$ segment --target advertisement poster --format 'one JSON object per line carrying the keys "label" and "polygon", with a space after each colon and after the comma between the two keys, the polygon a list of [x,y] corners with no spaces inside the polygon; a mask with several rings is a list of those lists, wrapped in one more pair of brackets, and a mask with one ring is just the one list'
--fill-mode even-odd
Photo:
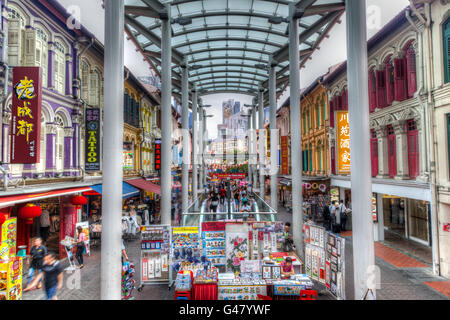
{"label": "advertisement poster", "polygon": [[289,156],[288,147],[289,149],[288,142],[288,136],[281,136],[281,174],[284,175],[289,175]]}
{"label": "advertisement poster", "polygon": [[336,131],[337,133],[337,140],[338,162],[338,174],[350,174],[350,131],[349,124],[348,111],[336,111],[337,127]]}
{"label": "advertisement poster", "polygon": [[85,142],[85,170],[88,172],[97,171],[101,170],[101,110],[100,108],[90,108],[86,110],[86,119]]}
{"label": "advertisement poster", "polygon": [[6,261],[0,262],[0,300],[20,300],[22,297],[22,281],[23,265],[23,261],[21,257],[17,257]]}
{"label": "advertisement poster", "polygon": [[10,164],[34,164],[39,162],[40,158],[41,115],[42,93],[42,71],[40,67],[14,67],[13,72],[13,83],[12,104],[11,109],[12,113],[11,128],[11,133]]}
{"label": "advertisement poster", "polygon": [[202,233],[203,251],[205,256],[210,260],[212,264],[216,266],[220,266],[225,265],[226,261],[225,256],[225,222],[202,222]]}
{"label": "advertisement poster", "polygon": [[17,226],[17,217],[13,217],[6,220],[1,226],[0,252],[0,259],[5,259],[15,257],[16,253]]}

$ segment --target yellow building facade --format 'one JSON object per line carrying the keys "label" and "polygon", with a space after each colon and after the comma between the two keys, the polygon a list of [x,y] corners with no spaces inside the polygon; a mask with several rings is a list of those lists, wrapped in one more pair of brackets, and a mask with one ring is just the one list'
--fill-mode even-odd
{"label": "yellow building facade", "polygon": [[330,166],[329,145],[329,122],[328,97],[326,89],[321,83],[317,82],[301,94],[301,117],[303,161],[303,176],[323,177],[328,175]]}
{"label": "yellow building facade", "polygon": [[137,85],[127,79],[124,83],[124,121],[123,144],[123,172],[125,177],[136,176],[140,175],[141,169],[141,148],[142,136],[139,122],[140,114],[140,103],[142,95],[138,90]]}

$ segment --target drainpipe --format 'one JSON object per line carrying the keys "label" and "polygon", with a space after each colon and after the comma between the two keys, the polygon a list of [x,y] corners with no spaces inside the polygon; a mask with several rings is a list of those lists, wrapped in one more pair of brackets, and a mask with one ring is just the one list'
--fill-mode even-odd
{"label": "drainpipe", "polygon": [[[3,105],[7,98],[8,92],[9,75],[8,54],[8,33],[6,32],[0,31],[0,35],[2,36],[2,60],[0,64],[4,69],[4,83],[3,92],[1,93],[0,112],[0,141],[3,141],[3,132],[2,128],[3,124]],[[6,192],[8,185],[8,178],[7,171],[0,165],[0,171],[3,173],[4,185],[3,187]],[[2,147],[3,145],[1,142],[0,144]],[[1,159],[4,160],[6,159]]]}
{"label": "drainpipe", "polygon": [[[94,38],[89,39],[85,37],[80,37],[74,44],[87,43],[86,47],[82,51],[78,53],[77,58],[77,67],[79,71],[78,74],[79,76],[77,80],[79,81],[79,89],[78,93],[79,95],[79,99],[83,104],[83,117],[82,122],[85,126],[86,103],[86,102],[82,97],[82,90],[83,86],[82,81],[80,64],[82,55],[94,44],[95,40]],[[82,138],[81,131],[81,124],[78,129],[78,148],[79,146],[78,155],[78,161],[79,169],[82,174],[82,181],[85,181],[85,169],[81,165],[81,142]]]}
{"label": "drainpipe", "polygon": [[[415,7],[413,0],[410,0],[411,9],[419,19],[425,26],[424,32],[421,32],[423,42],[423,36],[426,31],[427,43],[426,49],[427,55],[427,68],[423,67],[426,72],[426,79],[427,85],[426,92],[427,96],[426,107],[428,112],[429,142],[428,141],[429,153],[430,177],[432,201],[431,210],[431,236],[433,264],[433,273],[440,276],[440,265],[439,242],[439,238],[438,234],[439,230],[438,213],[439,195],[437,191],[438,186],[437,181],[439,167],[436,165],[437,153],[435,142],[436,128],[434,121],[435,117],[434,102],[432,91],[434,87],[433,76],[433,52],[431,40],[432,40],[431,23],[431,9],[429,3],[424,3],[424,8],[426,19],[421,15]],[[417,26],[415,25],[410,16],[408,17],[409,12],[407,12],[407,20],[413,25],[416,30],[418,30]],[[419,93],[419,100],[420,98],[420,91]],[[425,47],[423,51],[425,52]]]}

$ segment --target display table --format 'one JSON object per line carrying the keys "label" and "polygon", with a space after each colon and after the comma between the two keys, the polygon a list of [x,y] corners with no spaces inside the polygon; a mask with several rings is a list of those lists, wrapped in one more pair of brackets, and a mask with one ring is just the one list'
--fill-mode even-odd
{"label": "display table", "polygon": [[267,281],[267,295],[273,298],[273,300],[299,300],[300,295],[300,291],[305,290],[309,290],[313,288],[313,284],[309,278],[305,275],[296,275],[296,280],[279,280]]}
{"label": "display table", "polygon": [[218,300],[218,290],[217,283],[194,283],[192,290],[193,294],[193,296],[192,300]]}
{"label": "display table", "polygon": [[258,294],[263,295],[267,295],[266,281],[262,280],[233,279],[235,280],[218,280],[218,300],[258,300]]}

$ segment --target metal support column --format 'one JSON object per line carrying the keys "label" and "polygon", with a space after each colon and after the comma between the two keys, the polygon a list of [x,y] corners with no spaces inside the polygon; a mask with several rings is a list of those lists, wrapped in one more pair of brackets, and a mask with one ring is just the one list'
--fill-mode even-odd
{"label": "metal support column", "polygon": [[249,156],[248,159],[248,169],[247,167],[248,173],[248,178],[249,186],[252,185],[252,163],[251,159],[252,153],[252,137],[253,123],[252,119],[253,115],[253,111],[251,108],[248,112],[249,117],[247,119],[248,123],[247,138],[247,147]]}
{"label": "metal support column", "polygon": [[161,19],[162,30],[161,57],[161,128],[161,186],[161,224],[166,225],[171,225],[171,167],[172,159],[171,155],[172,137],[172,114],[171,93],[172,89],[171,78],[172,74],[171,67],[172,56],[171,47],[171,37],[172,33],[170,15],[170,5],[166,5],[167,15],[168,19]]}
{"label": "metal support column", "polygon": [[303,233],[303,207],[302,184],[301,130],[300,89],[300,71],[299,67],[300,63],[299,50],[299,19],[296,14],[296,9],[295,4],[291,3],[289,9],[289,14],[290,18],[289,27],[289,41],[290,97],[290,116],[291,138],[292,196],[292,206],[293,224],[292,228],[294,244],[300,257],[304,258]]}
{"label": "metal support column", "polygon": [[101,300],[121,300],[121,239],[122,227],[121,223],[122,211],[122,188],[123,172],[122,163],[123,135],[124,57],[124,0],[105,0],[105,44],[104,57],[105,77],[104,90],[105,104],[103,154],[107,155],[103,162],[103,184],[102,211],[108,213],[103,215],[102,226],[101,274]]}
{"label": "metal support column", "polygon": [[208,138],[208,133],[206,123],[206,112],[204,107],[203,110],[203,134],[202,153],[202,160],[203,180],[203,185],[206,185],[207,183],[206,164],[204,155],[205,155],[206,146]]}
{"label": "metal support column", "polygon": [[193,164],[192,171],[193,177],[192,182],[193,198],[194,202],[198,197],[198,152],[197,137],[198,133],[197,128],[198,123],[197,114],[197,90],[195,84],[192,91],[192,144]]}
{"label": "metal support column", "polygon": [[264,174],[265,154],[265,147],[264,149],[266,139],[264,133],[264,89],[260,87],[258,95],[258,108],[259,122],[258,126],[259,132],[259,167],[260,165],[259,172],[259,194],[264,201],[265,197],[265,178]]}
{"label": "metal support column", "polygon": [[198,138],[199,146],[199,153],[198,157],[199,161],[199,181],[200,189],[204,189],[203,168],[203,143],[204,123],[204,109],[202,104],[200,101],[199,106],[200,104],[199,115],[199,140]]}
{"label": "metal support column", "polygon": [[253,183],[253,187],[251,188],[255,189],[257,185],[257,167],[256,169],[257,163],[257,143],[256,138],[257,134],[256,132],[257,128],[256,124],[257,112],[256,105],[253,105],[252,112],[252,151],[251,160],[252,158],[251,165],[252,169],[251,171],[253,176],[252,179]]}
{"label": "metal support column", "polygon": [[182,208],[183,212],[187,210],[189,202],[189,176],[190,158],[189,141],[190,137],[189,130],[189,86],[188,82],[189,78],[187,63],[186,58],[181,65],[182,69],[182,136],[183,142],[182,146],[183,150],[182,169]]}
{"label": "metal support column", "polygon": [[271,183],[270,188],[271,202],[271,206],[274,210],[278,210],[278,198],[277,194],[278,178],[278,131],[276,125],[276,111],[277,107],[276,102],[276,74],[275,69],[276,63],[271,56],[269,63],[269,90],[270,112],[270,117],[269,115],[270,123],[270,171]]}
{"label": "metal support column", "polygon": [[374,251],[374,238],[373,221],[371,211],[372,202],[370,149],[369,122],[368,75],[366,11],[366,2],[358,0],[346,0],[347,32],[347,51],[348,55],[347,70],[349,102],[350,145],[351,155],[351,176],[353,245],[355,299],[362,299],[369,288],[375,296],[376,279]]}

